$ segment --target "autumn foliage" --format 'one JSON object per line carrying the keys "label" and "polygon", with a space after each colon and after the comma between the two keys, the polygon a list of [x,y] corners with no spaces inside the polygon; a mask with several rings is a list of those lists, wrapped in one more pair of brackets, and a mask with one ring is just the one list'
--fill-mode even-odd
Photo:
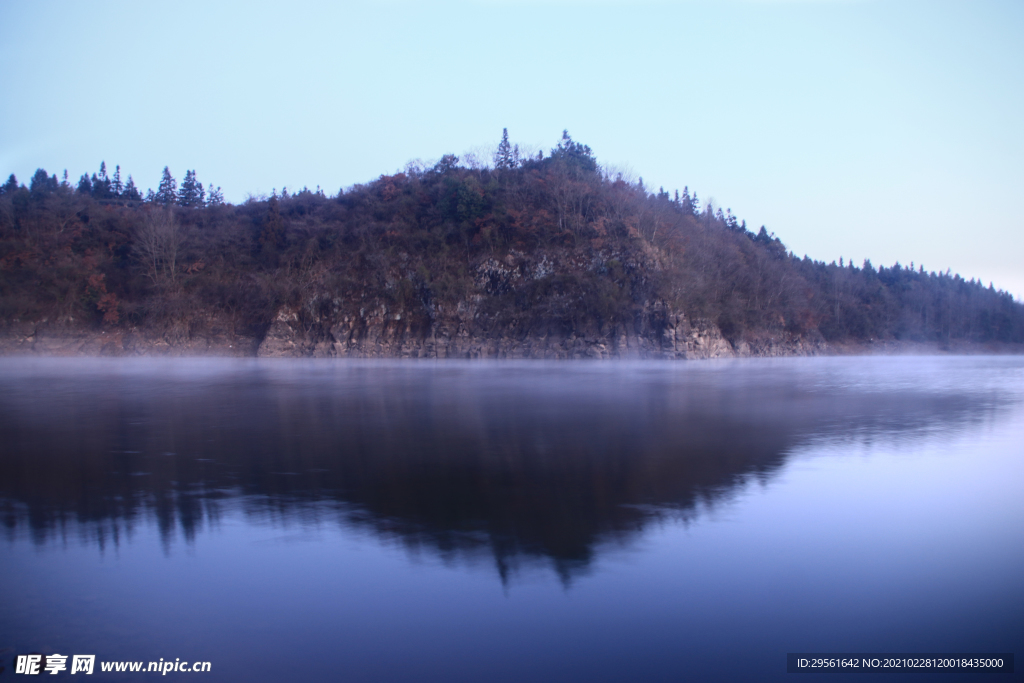
{"label": "autumn foliage", "polygon": [[[841,342],[892,339],[940,342],[1024,342],[1024,307],[1006,293],[954,275],[895,265],[891,268],[819,262],[795,256],[768,230],[751,231],[727,210],[701,203],[691,192],[651,192],[642,183],[603,171],[589,148],[565,136],[549,154],[525,159],[504,137],[493,167],[460,165],[458,157],[447,155],[433,166],[416,166],[328,196],[321,191],[284,192],[236,205],[223,204],[218,188],[208,196],[191,170],[180,192],[167,170],[159,192],[144,196],[102,173],[73,185],[39,170],[28,187],[12,178],[0,188],[0,322],[158,330],[180,335],[203,335],[218,327],[259,338],[283,305],[295,308],[310,331],[327,318],[380,306],[407,316],[426,330],[434,318],[471,300],[497,324],[628,326],[655,302],[717,325],[732,343],[768,333]],[[515,279],[488,265],[513,261],[529,264],[529,276]]]}

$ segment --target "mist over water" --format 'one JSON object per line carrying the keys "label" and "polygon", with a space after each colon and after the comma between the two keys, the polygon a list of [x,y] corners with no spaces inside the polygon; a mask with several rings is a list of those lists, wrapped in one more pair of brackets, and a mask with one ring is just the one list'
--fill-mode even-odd
{"label": "mist over water", "polygon": [[0,650],[96,652],[100,659],[176,657],[211,660],[216,680],[279,680],[301,659],[301,679],[344,675],[351,680],[680,680],[765,680],[784,676],[786,651],[1012,651],[1024,643],[1024,402],[1024,359],[947,357],[747,360],[693,363],[615,363],[5,359],[0,364],[0,503],[5,533],[0,579],[20,589],[0,622]]}

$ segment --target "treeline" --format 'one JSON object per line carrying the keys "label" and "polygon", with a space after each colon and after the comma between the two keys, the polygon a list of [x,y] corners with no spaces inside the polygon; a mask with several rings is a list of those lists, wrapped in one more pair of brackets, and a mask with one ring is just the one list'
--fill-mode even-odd
{"label": "treeline", "polygon": [[[129,173],[127,181],[122,181],[120,165],[116,166],[113,176],[109,176],[105,162],[101,162],[98,173],[81,175],[74,191],[78,194],[100,200],[121,200],[127,202],[147,202],[156,204],[189,207],[217,206],[224,203],[223,193],[219,186],[215,188],[211,185],[208,190],[198,180],[194,170],[187,171],[180,188],[168,167],[164,167],[160,184],[156,193],[151,189],[143,196]],[[49,176],[44,169],[37,169],[30,182],[29,191],[36,195],[71,191],[66,169],[61,180],[54,174]],[[13,193],[21,187],[15,175],[11,174],[0,188],[0,194]]]}
{"label": "treeline", "polygon": [[109,178],[105,166],[73,187],[40,169],[27,187],[12,177],[0,189],[0,317],[4,322],[48,320],[48,324],[134,327],[197,336],[226,326],[236,333],[260,336],[282,305],[297,311],[299,323],[313,338],[339,319],[382,309],[425,333],[439,320],[471,310],[494,327],[524,335],[539,329],[565,334],[630,328],[654,307],[663,306],[717,325],[732,343],[768,336],[844,341],[1024,342],[1024,307],[1007,293],[949,273],[924,272],[923,268],[826,263],[796,257],[763,226],[755,233],[728,210],[702,203],[688,188],[670,193],[601,169],[591,149],[565,134],[549,154],[526,155],[509,142],[506,131],[490,164],[466,163],[453,155],[326,196],[318,188],[226,205],[218,188],[209,192],[190,170],[179,187],[166,167],[158,190],[143,197],[129,177],[122,186],[119,166]]}

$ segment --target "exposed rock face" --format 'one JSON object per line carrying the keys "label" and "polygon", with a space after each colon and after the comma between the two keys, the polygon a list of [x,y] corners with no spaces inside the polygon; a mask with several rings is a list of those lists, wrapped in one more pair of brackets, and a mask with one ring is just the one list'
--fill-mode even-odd
{"label": "exposed rock face", "polygon": [[434,318],[412,319],[380,303],[347,313],[339,308],[335,315],[314,323],[304,322],[300,311],[288,306],[279,308],[262,339],[231,333],[210,320],[201,332],[190,334],[188,330],[142,331],[135,329],[85,329],[66,324],[10,322],[0,329],[0,355],[95,356],[236,356],[287,357],[449,358],[622,359],[702,359],[742,356],[816,355],[830,352],[825,342],[769,336],[733,344],[724,338],[718,327],[708,321],[691,320],[662,302],[647,303],[629,326],[562,323],[529,324],[515,317],[501,325],[479,311],[478,302],[460,304],[455,311],[434,310]]}
{"label": "exposed rock face", "polygon": [[257,350],[257,355],[265,357],[302,357],[312,355],[313,346],[305,337],[300,328],[297,314],[293,309],[283,308],[279,310]]}
{"label": "exposed rock face", "polygon": [[317,329],[303,329],[298,312],[291,308],[281,308],[256,354],[263,357],[493,358],[584,359],[636,358],[697,359],[744,356],[814,355],[827,351],[824,342],[812,343],[798,339],[766,339],[734,346],[727,341],[716,326],[706,321],[691,321],[659,302],[645,307],[633,326],[608,326],[604,329],[552,328],[520,331],[515,325],[494,329],[467,307],[451,318],[432,321],[425,327],[381,306],[372,310],[363,309],[358,316],[346,315]]}
{"label": "exposed rock face", "polygon": [[[502,258],[488,257],[472,266],[461,283],[466,287],[456,302],[434,298],[431,289],[402,269],[382,268],[376,289],[371,282],[357,283],[345,294],[311,277],[302,303],[280,307],[248,336],[237,334],[225,311],[193,311],[173,329],[84,328],[73,323],[0,323],[0,354],[75,355],[155,355],[295,357],[582,359],[703,359],[742,356],[814,355],[830,352],[824,341],[770,332],[730,343],[712,321],[690,318],[659,297],[652,283],[660,268],[656,254],[643,252],[550,252],[531,257],[514,250]],[[593,274],[617,272],[611,280]],[[601,322],[602,316],[619,322]]]}
{"label": "exposed rock face", "polygon": [[[512,251],[502,257],[487,257],[474,264],[464,280],[472,284],[457,303],[436,300],[428,287],[417,288],[406,272],[382,272],[392,297],[371,294],[366,282],[356,286],[348,297],[337,297],[315,284],[300,304],[278,308],[256,355],[264,357],[485,358],[585,359],[622,358],[704,359],[745,355],[808,355],[825,351],[824,343],[769,335],[734,347],[713,322],[691,319],[656,296],[651,281],[661,269],[656,254],[643,252],[596,251],[588,256],[577,251],[540,253],[540,257]],[[603,295],[611,298],[606,307],[620,322],[623,309],[633,310],[630,321],[611,324],[600,322]],[[603,281],[587,274],[607,273],[610,267],[616,269],[615,286],[600,292],[588,288]],[[399,297],[399,284],[407,288]]]}

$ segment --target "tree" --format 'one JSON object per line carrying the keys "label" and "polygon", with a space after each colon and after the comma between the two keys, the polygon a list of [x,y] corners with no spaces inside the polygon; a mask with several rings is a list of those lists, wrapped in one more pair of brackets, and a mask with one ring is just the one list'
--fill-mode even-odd
{"label": "tree", "polygon": [[197,181],[195,170],[188,170],[178,193],[178,204],[185,207],[201,207],[205,205],[205,191],[202,184]]}
{"label": "tree", "polygon": [[0,185],[0,194],[13,192],[18,189],[18,183],[15,175],[12,173],[2,187]]}
{"label": "tree", "polygon": [[168,206],[177,203],[177,183],[171,174],[168,167],[165,166],[157,192],[153,196],[153,201]]}
{"label": "tree", "polygon": [[563,130],[562,139],[552,151],[551,158],[564,161],[569,165],[577,167],[584,171],[597,172],[597,163],[589,146],[574,142],[569,135],[567,130]]}
{"label": "tree", "polygon": [[445,174],[458,167],[459,157],[453,154],[445,154],[440,160],[432,169],[435,172]]}
{"label": "tree", "polygon": [[135,184],[131,175],[129,174],[128,179],[121,194],[122,198],[132,201],[141,201],[142,197],[141,193]]}
{"label": "tree", "polygon": [[284,223],[279,210],[279,202],[275,194],[268,202],[268,213],[265,219],[264,224],[259,236],[259,240],[261,255],[266,263],[272,267],[277,265],[278,253],[286,244]]}
{"label": "tree", "polygon": [[184,234],[170,208],[151,211],[146,217],[138,231],[133,247],[136,254],[145,267],[148,275],[155,285],[164,286],[175,283],[180,252],[184,243]]}
{"label": "tree", "polygon": [[113,197],[112,186],[111,180],[108,176],[105,162],[101,162],[101,165],[98,174],[93,174],[91,179],[92,191],[92,195],[99,199],[109,199]]}
{"label": "tree", "polygon": [[77,192],[83,194],[92,194],[92,183],[88,175],[89,174],[83,174],[80,178],[77,187]]}
{"label": "tree", "polygon": [[560,229],[570,229],[578,235],[589,219],[591,202],[594,190],[593,183],[596,179],[597,164],[589,147],[573,141],[565,129],[562,139],[552,153],[547,163],[551,169],[553,181],[551,185]]}
{"label": "tree", "polygon": [[224,204],[224,198],[220,185],[215,188],[211,184],[207,201],[207,206],[220,206]]}
{"label": "tree", "polygon": [[508,138],[507,128],[504,128],[501,141],[494,156],[495,168],[502,170],[508,170],[514,168],[515,164],[511,145]]}
{"label": "tree", "polygon": [[114,197],[119,197],[123,194],[124,188],[120,174],[120,166],[117,164],[111,187]]}
{"label": "tree", "polygon": [[54,192],[58,189],[59,183],[56,175],[49,176],[45,170],[40,168],[34,174],[30,182],[30,190],[32,194],[37,196],[42,194],[46,194]]}

